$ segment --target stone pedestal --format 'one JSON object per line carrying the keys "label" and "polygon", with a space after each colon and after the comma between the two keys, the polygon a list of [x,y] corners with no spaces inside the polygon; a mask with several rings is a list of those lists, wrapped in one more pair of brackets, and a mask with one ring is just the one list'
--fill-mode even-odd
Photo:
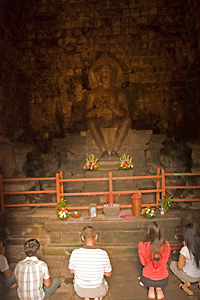
{"label": "stone pedestal", "polygon": [[[145,164],[145,152],[148,148],[149,146],[148,145],[149,141],[152,136],[152,131],[150,130],[145,130],[139,131],[131,129],[130,129],[124,142],[119,151],[120,158],[125,152],[128,155],[133,158],[134,168],[134,173],[135,171],[138,175],[139,174],[146,171]],[[91,154],[91,153],[95,154],[96,157],[100,157],[101,153],[99,150],[92,137],[90,131],[86,131],[88,132],[80,133],[86,137],[86,147],[87,155]],[[112,145],[116,132],[117,128],[102,128],[102,131],[106,142],[109,147],[108,151],[112,150],[113,144]],[[112,163],[107,161],[108,162],[106,168],[107,170],[109,165],[112,167]],[[106,164],[105,162],[104,167]]]}
{"label": "stone pedestal", "polygon": [[[98,159],[101,154],[92,137],[89,131],[82,132],[79,134],[67,134],[65,139],[54,139],[53,144],[59,157],[60,163],[59,170],[63,171],[63,178],[90,178],[109,177],[109,171],[112,171],[114,177],[130,177],[136,175],[145,175],[151,173],[156,174],[156,168],[151,166],[159,166],[159,151],[163,147],[162,143],[165,139],[165,135],[153,135],[151,130],[141,130],[141,131],[130,129],[128,134],[119,152],[120,157],[125,153],[131,157],[134,165],[133,170],[126,171],[122,170],[118,170],[118,165],[119,159],[109,160],[99,160],[99,171],[85,171],[83,167],[90,154],[94,154]],[[106,193],[109,189],[108,181],[91,182],[69,183],[64,183],[64,190],[67,192],[100,192],[105,191]],[[156,185],[155,179],[151,179],[143,181],[130,179],[131,180],[117,180],[113,181],[113,187],[114,191],[119,191],[147,189],[154,189]],[[112,150],[112,143],[116,132],[116,128],[104,128],[103,131],[106,141],[110,145],[109,150]],[[122,204],[129,204],[131,200],[131,195],[123,195],[115,195],[115,201]],[[144,194],[142,199],[144,203],[155,202],[155,194]],[[103,196],[94,196],[90,201],[99,204],[100,198],[106,198]],[[88,200],[80,196],[78,201],[88,202]]]}
{"label": "stone pedestal", "polygon": [[[92,153],[96,154],[97,157],[100,157],[101,153],[92,136],[89,130],[85,132],[81,132],[81,135],[86,137],[86,143],[87,155],[91,154]],[[117,129],[118,128],[101,128],[105,141],[108,146],[108,151],[111,151],[113,148],[113,143]],[[120,157],[123,153],[130,151],[131,135],[131,130],[129,130],[129,131],[124,141],[124,142],[119,151],[119,152]]]}
{"label": "stone pedestal", "polygon": [[[79,174],[85,174],[83,167],[89,155],[94,154],[98,159],[101,154],[90,133],[90,131],[86,131],[79,134],[67,134],[65,138],[53,140],[53,144],[59,157],[59,170],[63,171],[64,176],[70,177]],[[154,137],[151,130],[141,130],[141,131],[130,129],[126,138],[119,152],[120,158],[125,153],[131,157],[134,165],[134,175],[139,175],[144,174],[151,168],[150,164],[155,164],[159,165],[159,151],[162,147],[162,143],[165,137],[162,135],[157,135]],[[118,169],[118,159],[112,160],[99,160],[100,165],[99,169],[103,171],[113,171]],[[113,145],[112,144],[117,128],[103,128],[102,130],[106,141],[109,146],[109,150],[111,150]]]}

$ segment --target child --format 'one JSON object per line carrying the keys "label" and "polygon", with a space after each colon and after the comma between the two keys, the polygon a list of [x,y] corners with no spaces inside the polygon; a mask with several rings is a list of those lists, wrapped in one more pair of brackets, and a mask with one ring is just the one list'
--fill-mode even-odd
{"label": "child", "polygon": [[168,241],[163,241],[161,235],[161,231],[159,225],[155,222],[151,222],[148,227],[146,242],[140,242],[138,246],[138,252],[141,264],[144,266],[141,277],[141,281],[143,285],[148,287],[149,289],[148,295],[148,299],[155,299],[155,291],[156,289],[157,299],[159,300],[163,300],[164,296],[162,288],[166,286],[168,282],[168,276],[169,276],[167,268],[167,262],[169,258],[170,254],[170,246]]}

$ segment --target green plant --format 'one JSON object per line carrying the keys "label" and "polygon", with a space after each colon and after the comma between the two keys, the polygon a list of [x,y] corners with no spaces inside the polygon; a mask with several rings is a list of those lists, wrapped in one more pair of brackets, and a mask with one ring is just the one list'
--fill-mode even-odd
{"label": "green plant", "polygon": [[68,208],[70,206],[68,205],[67,205],[65,200],[64,199],[64,198],[59,199],[61,200],[57,205],[56,207],[57,217],[58,220],[65,220],[70,217],[71,212],[70,212]]}
{"label": "green plant", "polygon": [[171,197],[163,196],[163,200],[162,198],[160,202],[160,207],[163,207],[164,212],[167,212],[171,206],[171,205],[173,201],[173,195],[169,196]]}
{"label": "green plant", "polygon": [[118,163],[118,168],[120,169],[127,170],[129,169],[133,169],[133,166],[132,157],[128,157],[130,156],[125,154],[125,153],[120,157],[120,161]]}
{"label": "green plant", "polygon": [[87,170],[98,170],[99,165],[98,161],[98,157],[97,159],[94,154],[90,154],[88,158],[86,158],[86,162],[84,166],[84,169]]}

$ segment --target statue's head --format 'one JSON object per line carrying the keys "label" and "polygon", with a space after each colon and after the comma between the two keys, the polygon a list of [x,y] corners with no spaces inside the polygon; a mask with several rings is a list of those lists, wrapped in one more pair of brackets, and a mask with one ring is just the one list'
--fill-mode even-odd
{"label": "statue's head", "polygon": [[115,80],[115,75],[114,71],[111,66],[107,65],[103,65],[99,67],[95,70],[97,81],[98,81],[98,85],[105,85],[112,86]]}
{"label": "statue's head", "polygon": [[99,72],[99,84],[102,85],[111,85],[112,83],[112,70],[109,66],[105,65],[106,66],[102,66]]}
{"label": "statue's head", "polygon": [[103,84],[118,87],[121,87],[122,81],[122,70],[119,64],[111,58],[106,54],[104,54],[95,62],[94,62],[89,71],[89,81],[91,89],[96,88],[104,82],[106,82],[106,84],[105,83]]}

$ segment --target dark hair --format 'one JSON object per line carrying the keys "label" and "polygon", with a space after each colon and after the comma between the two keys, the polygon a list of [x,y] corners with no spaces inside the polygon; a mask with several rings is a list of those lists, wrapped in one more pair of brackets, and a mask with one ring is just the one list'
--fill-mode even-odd
{"label": "dark hair", "polygon": [[87,227],[83,228],[82,233],[82,237],[83,235],[84,239],[90,239],[95,237],[96,235],[96,230],[91,226],[85,226]]}
{"label": "dark hair", "polygon": [[150,248],[151,260],[154,261],[159,261],[161,257],[161,248],[165,247],[165,241],[163,241],[160,226],[155,222],[153,222],[149,224],[147,231],[147,235],[146,240],[150,242]]}
{"label": "dark hair", "polygon": [[30,239],[26,241],[24,245],[24,251],[26,255],[26,256],[31,257],[31,256],[35,256],[38,251],[40,247],[40,244],[38,240],[36,239]]}
{"label": "dark hair", "polygon": [[193,254],[196,265],[199,269],[200,265],[200,236],[195,225],[192,223],[188,223],[183,229],[183,235],[185,243],[188,248],[189,252]]}

